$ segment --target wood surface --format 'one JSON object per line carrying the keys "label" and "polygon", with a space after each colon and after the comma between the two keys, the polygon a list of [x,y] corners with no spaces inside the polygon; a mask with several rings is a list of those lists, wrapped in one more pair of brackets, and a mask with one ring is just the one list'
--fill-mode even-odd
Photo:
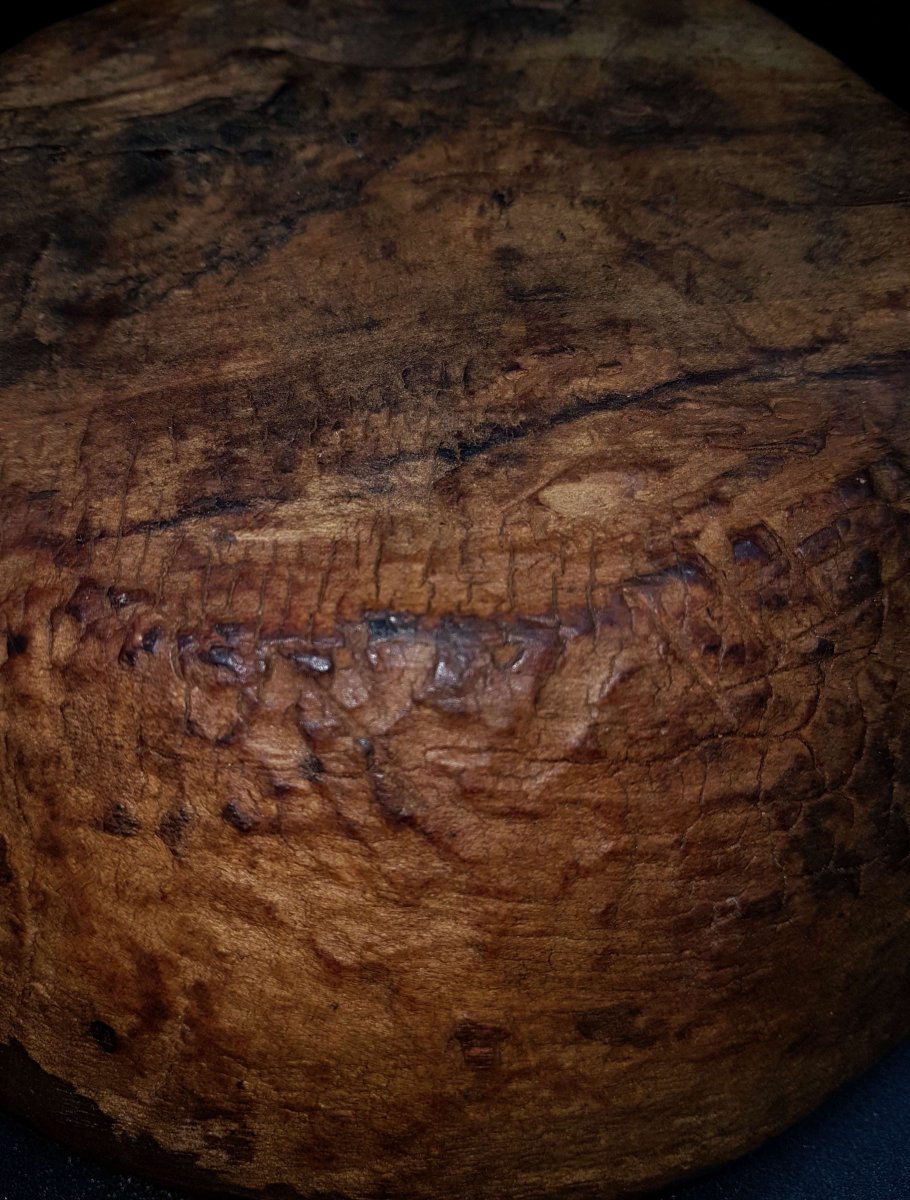
{"label": "wood surface", "polygon": [[910,143],[907,116],[759,9],[735,0],[311,0],[124,0],[36,36],[0,59],[0,1082],[7,1103],[84,1147],[188,1187],[265,1199],[607,1200],[733,1156],[795,1119],[910,1029],[908,356]]}

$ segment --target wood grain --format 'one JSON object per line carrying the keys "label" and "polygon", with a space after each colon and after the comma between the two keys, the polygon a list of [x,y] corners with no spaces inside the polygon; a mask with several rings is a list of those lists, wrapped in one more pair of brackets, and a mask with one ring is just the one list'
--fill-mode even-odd
{"label": "wood grain", "polygon": [[734,0],[430,0],[123,0],[38,35],[0,60],[0,329],[0,1090],[11,1105],[94,1151],[188,1187],[250,1197],[606,1200],[733,1156],[796,1118],[910,1029],[908,356],[910,143],[907,117],[759,9]]}

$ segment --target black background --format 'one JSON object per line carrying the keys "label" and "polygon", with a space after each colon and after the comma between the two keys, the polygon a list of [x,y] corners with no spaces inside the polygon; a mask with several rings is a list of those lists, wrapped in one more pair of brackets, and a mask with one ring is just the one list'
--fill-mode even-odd
{"label": "black background", "polygon": [[[905,1044],[863,1077],[843,1089],[815,1114],[737,1163],[661,1193],[660,1200],[910,1200],[910,1044]],[[902,34],[907,8],[896,0],[853,5],[769,0],[763,5],[811,40],[825,47],[903,108],[910,108],[910,76]],[[173,1200],[178,1194],[126,1176],[117,1175],[49,1141],[12,1119],[0,1117],[0,1200]],[[43,26],[100,5],[88,2],[52,3],[35,0],[27,4],[10,4],[0,19],[0,50],[14,44]]]}

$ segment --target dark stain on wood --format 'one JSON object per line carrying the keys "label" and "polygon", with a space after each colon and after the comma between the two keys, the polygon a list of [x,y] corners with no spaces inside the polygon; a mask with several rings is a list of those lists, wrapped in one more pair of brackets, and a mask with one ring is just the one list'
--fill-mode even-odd
{"label": "dark stain on wood", "polygon": [[510,1037],[508,1031],[501,1027],[467,1019],[461,1019],[456,1025],[453,1036],[460,1046],[464,1063],[470,1070],[483,1071],[492,1070],[499,1064],[502,1044]]}

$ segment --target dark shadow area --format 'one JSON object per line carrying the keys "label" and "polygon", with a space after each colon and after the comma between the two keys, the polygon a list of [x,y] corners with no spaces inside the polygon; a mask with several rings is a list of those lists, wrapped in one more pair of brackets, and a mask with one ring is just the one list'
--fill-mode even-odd
{"label": "dark shadow area", "polygon": [[906,13],[905,7],[891,0],[871,0],[866,4],[822,3],[817,0],[761,0],[760,6],[776,15],[809,40],[825,48],[878,90],[905,109],[910,108],[910,82],[903,30]]}
{"label": "dark shadow area", "polygon": [[0,19],[0,51],[4,50],[24,39],[36,31],[56,22],[100,6],[103,0],[60,0],[56,2],[46,2],[42,0],[26,3],[19,1],[5,5]]}
{"label": "dark shadow area", "polygon": [[[869,1072],[843,1088],[812,1115],[739,1161],[697,1179],[662,1191],[647,1200],[908,1200],[910,1187],[910,1043],[905,1043]],[[0,1116],[0,1200],[188,1200],[183,1193],[162,1189],[133,1177],[116,1174],[45,1139],[18,1122]]]}
{"label": "dark shadow area", "polygon": [[[810,40],[826,48],[879,90],[904,108],[910,108],[910,72],[907,67],[902,31],[905,18],[905,6],[892,0],[868,0],[863,5],[830,3],[821,3],[817,0],[762,0],[761,6],[778,16]],[[100,6],[99,0],[33,0],[35,2],[8,4],[0,18],[0,50],[12,45],[39,29],[56,21]]]}

